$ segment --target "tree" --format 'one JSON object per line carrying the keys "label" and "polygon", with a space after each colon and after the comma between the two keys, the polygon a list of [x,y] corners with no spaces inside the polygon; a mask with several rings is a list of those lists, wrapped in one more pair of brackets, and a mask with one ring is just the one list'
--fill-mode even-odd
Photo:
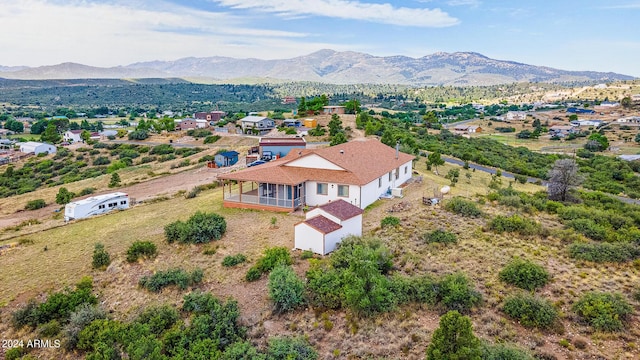
{"label": "tree", "polygon": [[330,136],[334,136],[340,132],[343,132],[344,130],[342,126],[342,122],[338,114],[333,114],[327,126],[328,126],[329,130],[329,134]]}
{"label": "tree", "polygon": [[41,141],[55,144],[56,143],[60,142],[61,138],[60,134],[59,134],[55,124],[52,122],[50,122],[44,131],[41,136]]}
{"label": "tree", "polygon": [[81,139],[86,143],[90,140],[91,134],[89,131],[85,130],[84,129],[80,135]]}
{"label": "tree", "polygon": [[427,349],[427,360],[481,360],[481,344],[478,338],[474,335],[470,318],[462,315],[456,311],[450,311],[440,318],[439,328],[435,330],[432,338],[431,343]]}
{"label": "tree", "polygon": [[632,103],[632,99],[628,96],[627,96],[623,98],[620,103],[623,108],[627,109],[631,107]]}
{"label": "tree", "polygon": [[536,118],[533,122],[532,125],[535,128],[540,128],[541,126],[541,122],[540,120]]}
{"label": "tree", "polygon": [[430,153],[427,158],[427,165],[429,169],[432,165],[433,167],[434,165],[436,174],[439,175],[437,167],[444,164],[444,160],[441,157],[441,155],[439,151],[435,151],[431,153]]}
{"label": "tree", "polygon": [[348,142],[348,140],[346,136],[343,132],[340,132],[331,138],[330,146],[332,146]]}
{"label": "tree", "polygon": [[75,194],[64,187],[61,187],[58,192],[56,196],[56,203],[62,205],[64,205],[70,202],[73,197],[75,197]]}
{"label": "tree", "polygon": [[637,135],[636,133],[635,140],[634,138],[635,142],[640,143],[640,131]]}
{"label": "tree", "polygon": [[45,130],[48,124],[49,123],[45,120],[39,120],[31,126],[30,131],[31,134],[42,134]]}
{"label": "tree", "polygon": [[8,119],[10,120],[7,120],[4,126],[7,129],[15,133],[20,133],[24,132],[24,126],[22,122],[17,121],[13,119]]}
{"label": "tree", "polygon": [[599,133],[593,133],[588,137],[588,141],[589,140],[585,146],[586,150],[594,151],[593,149],[597,149],[595,151],[601,151],[605,150],[609,147],[609,143],[607,138],[606,136]]}
{"label": "tree", "polygon": [[279,313],[291,311],[300,306],[304,303],[304,292],[305,288],[304,283],[296,274],[294,270],[289,265],[281,264],[275,267],[270,273],[268,287],[270,297],[274,304],[275,311]]}
{"label": "tree", "polygon": [[450,169],[445,177],[445,178],[450,180],[451,184],[450,184],[453,188],[458,181],[460,173],[459,169],[455,168],[457,169]]}
{"label": "tree", "polygon": [[109,253],[105,250],[104,245],[100,243],[96,243],[93,254],[92,265],[93,269],[106,269],[111,262]]}
{"label": "tree", "polygon": [[571,121],[575,121],[578,120],[578,115],[576,114],[572,114],[569,116],[569,120]]}
{"label": "tree", "polygon": [[121,180],[117,172],[113,172],[109,183],[108,185],[110,188],[119,186],[121,181]]}
{"label": "tree", "polygon": [[302,98],[301,96],[300,102],[298,106],[298,113],[299,115],[303,115],[306,114],[307,110],[306,100],[304,96]]}
{"label": "tree", "polygon": [[549,172],[548,176],[549,178],[547,190],[549,199],[557,201],[567,201],[569,190],[578,185],[582,182],[582,177],[578,174],[579,168],[575,160],[571,159],[560,159],[555,162],[553,167]]}
{"label": "tree", "polygon": [[345,113],[350,114],[360,113],[361,111],[360,103],[357,99],[353,99],[344,103],[345,109]]}

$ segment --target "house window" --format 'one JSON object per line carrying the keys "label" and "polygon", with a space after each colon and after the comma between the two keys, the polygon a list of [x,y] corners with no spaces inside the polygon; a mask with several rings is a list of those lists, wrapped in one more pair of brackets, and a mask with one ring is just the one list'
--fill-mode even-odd
{"label": "house window", "polygon": [[349,197],[349,185],[338,185],[338,196],[341,197]]}
{"label": "house window", "polygon": [[395,172],[395,178],[398,179],[399,179],[400,170],[398,167]]}
{"label": "house window", "polygon": [[408,166],[405,166],[404,170],[404,174],[407,174],[408,172]]}
{"label": "house window", "polygon": [[382,187],[382,178],[381,176],[378,180],[378,186],[379,188]]}
{"label": "house window", "polygon": [[392,180],[392,172],[391,170],[388,174],[388,181],[391,182]]}
{"label": "house window", "polygon": [[320,195],[327,195],[328,193],[328,184],[326,183],[317,183],[317,194]]}

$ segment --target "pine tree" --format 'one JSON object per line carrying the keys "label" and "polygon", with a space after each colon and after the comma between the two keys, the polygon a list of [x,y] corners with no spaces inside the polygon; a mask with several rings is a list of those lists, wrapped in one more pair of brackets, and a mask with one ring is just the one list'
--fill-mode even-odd
{"label": "pine tree", "polygon": [[432,338],[431,343],[427,349],[427,360],[481,360],[481,344],[478,338],[474,335],[470,318],[462,315],[456,311],[450,311],[440,318],[439,328],[435,330]]}

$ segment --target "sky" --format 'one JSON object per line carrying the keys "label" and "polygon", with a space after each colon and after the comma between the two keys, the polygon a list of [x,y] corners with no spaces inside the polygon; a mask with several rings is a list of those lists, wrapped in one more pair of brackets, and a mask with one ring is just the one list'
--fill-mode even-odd
{"label": "sky", "polygon": [[397,0],[41,0],[0,0],[0,66],[38,66],[72,62],[93,66],[109,67],[156,60],[175,60],[187,57],[225,56],[239,58],[282,59],[306,55],[322,49],[362,52],[377,56],[403,55],[416,58],[439,52],[476,52],[492,58],[568,70],[615,72],[640,77],[640,33],[637,22],[640,18],[640,0]]}

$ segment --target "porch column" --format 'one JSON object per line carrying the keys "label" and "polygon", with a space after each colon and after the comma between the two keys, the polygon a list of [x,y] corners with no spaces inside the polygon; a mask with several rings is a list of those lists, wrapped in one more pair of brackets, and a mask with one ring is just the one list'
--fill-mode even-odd
{"label": "porch column", "polygon": [[241,180],[239,183],[239,202],[242,203],[242,186],[243,182]]}

